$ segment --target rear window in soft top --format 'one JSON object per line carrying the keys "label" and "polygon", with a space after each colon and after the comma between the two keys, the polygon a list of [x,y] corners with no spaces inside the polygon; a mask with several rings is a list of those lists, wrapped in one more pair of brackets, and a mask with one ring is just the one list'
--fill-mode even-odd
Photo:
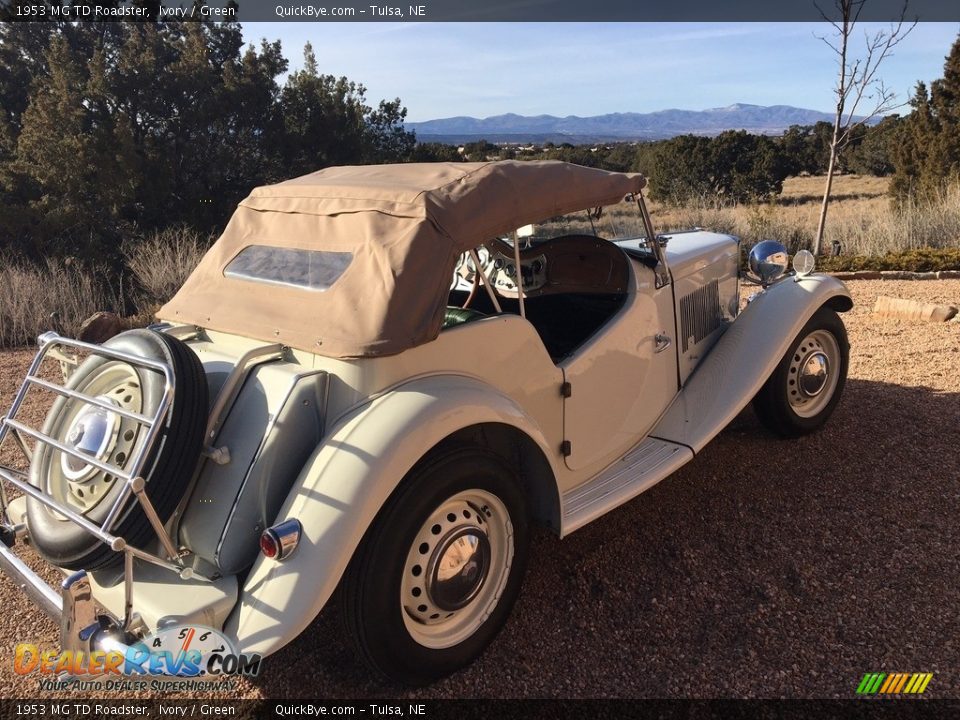
{"label": "rear window in soft top", "polygon": [[327,290],[343,275],[354,255],[350,252],[293,249],[259,245],[245,247],[224,269],[225,277],[322,292]]}

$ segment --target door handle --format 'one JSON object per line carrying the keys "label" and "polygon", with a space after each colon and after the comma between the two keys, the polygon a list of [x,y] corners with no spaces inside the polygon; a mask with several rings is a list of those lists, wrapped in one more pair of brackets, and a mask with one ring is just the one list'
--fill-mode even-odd
{"label": "door handle", "polygon": [[672,343],[672,339],[664,333],[658,333],[655,337],[655,341],[656,345],[655,349],[655,353],[659,353],[670,347]]}

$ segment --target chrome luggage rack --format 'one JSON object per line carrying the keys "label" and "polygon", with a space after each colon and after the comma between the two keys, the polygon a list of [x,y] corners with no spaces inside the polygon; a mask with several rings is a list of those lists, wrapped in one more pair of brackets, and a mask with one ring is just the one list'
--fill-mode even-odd
{"label": "chrome luggage rack", "polygon": [[[132,604],[133,562],[136,558],[170,570],[184,580],[194,579],[208,582],[212,580],[183,563],[184,554],[178,551],[175,539],[168,533],[149,498],[141,472],[154,446],[173,400],[175,385],[174,373],[167,363],[141,357],[111,348],[66,338],[53,333],[46,333],[38,339],[40,347],[13,401],[7,416],[0,419],[0,446],[12,436],[29,463],[33,459],[26,438],[48,446],[124,481],[125,485],[108,512],[102,524],[98,525],[70,507],[30,484],[27,473],[0,465],[0,529],[4,542],[0,544],[0,566],[8,574],[26,581],[24,588],[50,614],[61,614],[62,598],[14,555],[10,547],[14,540],[28,536],[28,529],[10,519],[6,482],[66,518],[103,542],[112,550],[124,554],[125,615],[122,626],[128,630],[133,621]],[[145,438],[124,469],[86,454],[18,420],[17,415],[31,388],[36,388],[108,411],[135,422],[146,430]],[[107,402],[42,378],[38,374],[47,356],[63,362],[72,360],[69,354],[62,353],[65,348],[122,362],[163,376],[165,385],[161,400],[154,413],[150,416],[115,406]],[[113,533],[125,505],[129,502],[132,494],[139,503],[156,534],[166,558],[127,544],[124,538]]]}

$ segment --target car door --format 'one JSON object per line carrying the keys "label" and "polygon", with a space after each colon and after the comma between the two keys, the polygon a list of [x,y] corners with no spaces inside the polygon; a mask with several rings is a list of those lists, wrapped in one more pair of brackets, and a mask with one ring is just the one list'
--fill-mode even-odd
{"label": "car door", "polygon": [[671,284],[657,289],[653,270],[635,261],[630,261],[633,280],[624,308],[568,359],[560,364],[564,374],[564,450],[566,466],[571,470],[580,470],[603,461],[607,464],[629,449],[645,436],[676,395],[678,383],[673,297]]}

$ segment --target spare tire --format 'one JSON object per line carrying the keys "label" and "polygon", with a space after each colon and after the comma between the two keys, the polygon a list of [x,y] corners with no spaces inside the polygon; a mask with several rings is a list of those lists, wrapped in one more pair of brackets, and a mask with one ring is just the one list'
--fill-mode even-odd
{"label": "spare tire", "polygon": [[[208,410],[208,388],[203,368],[196,354],[181,340],[150,330],[130,330],[103,343],[107,347],[147,359],[165,362],[172,368],[175,387],[171,404],[151,450],[141,470],[149,497],[162,522],[168,520],[187,489],[200,456]],[[58,397],[48,414],[42,432],[101,461],[125,470],[145,442],[147,429],[135,421],[71,398]],[[41,442],[35,450],[29,474],[31,484],[96,524],[101,526],[126,482]],[[72,374],[66,387],[110,402],[122,408],[152,417],[162,401],[166,383],[161,373],[93,354]],[[27,498],[27,524],[31,541],[43,557],[61,568],[95,570],[120,561],[123,557],[91,534],[36,499]],[[147,547],[156,536],[139,502],[132,495],[121,510],[110,533],[141,549]]]}

